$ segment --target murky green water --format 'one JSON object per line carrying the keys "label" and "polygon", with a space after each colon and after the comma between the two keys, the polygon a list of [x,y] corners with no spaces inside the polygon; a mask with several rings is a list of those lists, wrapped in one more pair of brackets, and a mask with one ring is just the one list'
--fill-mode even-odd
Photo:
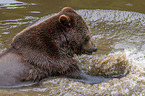
{"label": "murky green water", "polygon": [[84,84],[80,82],[70,81],[64,78],[53,79],[45,80],[39,86],[35,86],[18,89],[8,90],[0,89],[0,96],[36,96],[41,95],[56,96],[83,96],[81,95],[90,96],[105,96],[109,95],[120,96],[145,96],[145,9],[145,4],[143,0],[82,0],[62,0],[64,1],[53,0],[53,2],[49,0],[38,0],[40,1],[32,0],[0,0],[0,51],[5,50],[10,44],[12,39],[15,35],[26,27],[33,24],[38,21],[48,17],[52,14],[57,12],[61,10],[65,6],[70,6],[76,10],[87,22],[91,29],[92,33],[92,38],[98,48],[98,53],[91,55],[86,55],[78,56],[74,57],[77,63],[84,72],[90,72],[96,75],[107,76],[118,75],[127,75],[120,79],[115,78],[107,82],[92,85],[88,84]]}

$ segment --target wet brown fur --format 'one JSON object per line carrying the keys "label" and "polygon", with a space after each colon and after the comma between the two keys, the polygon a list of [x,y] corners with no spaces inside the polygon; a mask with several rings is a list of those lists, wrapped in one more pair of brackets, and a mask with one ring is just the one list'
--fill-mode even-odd
{"label": "wet brown fur", "polygon": [[90,36],[90,31],[87,24],[86,23],[82,18],[81,16],[76,13],[73,9],[69,7],[65,7],[57,14],[35,25],[33,25],[25,29],[19,33],[14,37],[10,46],[7,50],[7,51],[1,54],[0,58],[6,54],[15,54],[18,59],[19,57],[18,62],[22,63],[24,68],[18,78],[20,82],[25,81],[39,81],[44,78],[51,76],[63,76],[75,78],[82,78],[79,74],[79,69],[77,65],[75,63],[72,58],[74,54],[80,54],[78,55],[85,54],[91,54],[91,53],[96,51],[96,48],[92,42]]}

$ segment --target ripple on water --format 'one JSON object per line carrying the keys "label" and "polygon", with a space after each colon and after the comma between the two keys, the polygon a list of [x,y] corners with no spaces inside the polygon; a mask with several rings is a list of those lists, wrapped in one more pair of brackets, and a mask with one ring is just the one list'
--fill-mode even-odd
{"label": "ripple on water", "polygon": [[0,30],[5,31],[6,30],[10,30],[10,29],[19,27],[19,26],[32,24],[34,21],[38,20],[38,17],[28,16],[26,16],[26,17],[18,19],[12,20],[1,20],[0,22],[1,26],[2,26],[4,27],[0,28]]}
{"label": "ripple on water", "polygon": [[30,4],[22,2],[14,0],[0,0],[0,9],[4,8],[7,9],[12,9],[21,8],[25,8],[25,6],[30,5],[37,5],[34,3],[28,3]]}

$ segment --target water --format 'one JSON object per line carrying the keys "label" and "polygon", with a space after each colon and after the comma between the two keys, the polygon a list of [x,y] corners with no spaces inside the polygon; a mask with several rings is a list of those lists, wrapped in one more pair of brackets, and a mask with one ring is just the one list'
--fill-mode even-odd
{"label": "water", "polygon": [[[0,95],[5,96],[9,95],[14,96],[24,96],[28,95],[33,96],[41,95],[56,96],[56,95],[61,96],[83,96],[81,95],[90,96],[105,96],[109,95],[118,96],[116,95],[123,96],[145,96],[145,14],[139,12],[144,12],[144,8],[135,5],[141,4],[140,2],[136,3],[132,2],[125,2],[127,1],[116,3],[116,1],[112,1],[112,5],[104,6],[111,3],[107,2],[103,2],[98,3],[99,0],[92,0],[88,5],[83,2],[79,3],[79,0],[75,2],[65,1],[61,4],[58,4],[55,9],[50,7],[54,5],[52,1],[50,5],[51,6],[47,6],[48,10],[44,10],[42,6],[46,5],[45,2],[30,2],[26,0],[25,1],[7,0],[8,1],[2,0],[0,2],[0,13],[4,14],[0,17],[0,51],[4,50],[8,47],[11,42],[12,38],[19,32],[26,27],[35,23],[38,21],[39,22],[57,12],[61,9],[61,7],[69,5],[74,6],[76,9],[85,8],[77,11],[86,21],[90,27],[92,32],[91,34],[94,42],[97,46],[98,50],[95,54],[91,55],[87,55],[75,56],[74,58],[76,62],[83,71],[87,73],[93,73],[93,75],[102,76],[108,76],[106,77],[113,76],[126,76],[119,79],[115,78],[112,80],[92,85],[74,81],[64,78],[60,78],[56,79],[54,78],[47,80],[43,80],[40,85],[27,87],[18,89],[8,90],[3,90],[5,89],[0,90]],[[122,8],[122,10],[126,10],[129,8],[135,11],[140,11],[138,12],[125,11],[113,10],[105,10],[107,6],[108,9],[115,9]],[[97,9],[102,5],[103,9]],[[76,5],[80,5],[80,7],[75,7]],[[95,7],[98,4],[99,7]],[[90,8],[96,8],[94,9],[88,9]],[[125,5],[126,7],[121,8]],[[86,0],[87,2],[91,0]],[[23,12],[26,11],[26,13]]]}

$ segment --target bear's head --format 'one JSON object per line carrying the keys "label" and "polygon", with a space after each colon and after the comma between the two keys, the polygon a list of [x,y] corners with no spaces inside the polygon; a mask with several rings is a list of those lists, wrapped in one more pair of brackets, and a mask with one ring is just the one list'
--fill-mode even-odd
{"label": "bear's head", "polygon": [[90,30],[88,26],[82,17],[78,14],[71,8],[70,7],[66,7],[62,9],[60,13],[59,19],[58,19],[62,27],[65,27],[67,29],[66,33],[67,31],[66,37],[71,49],[73,50],[75,54],[92,54],[92,52],[96,52],[97,50],[97,49],[93,43],[90,36]]}

